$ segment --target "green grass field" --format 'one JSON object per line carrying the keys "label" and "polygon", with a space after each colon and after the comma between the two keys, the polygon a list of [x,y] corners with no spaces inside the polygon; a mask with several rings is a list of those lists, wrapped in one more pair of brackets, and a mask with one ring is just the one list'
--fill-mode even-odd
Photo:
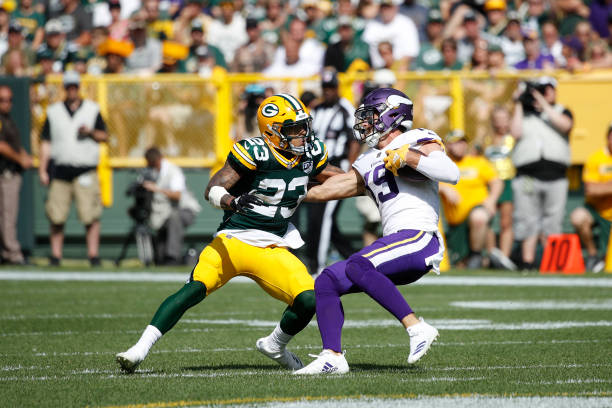
{"label": "green grass field", "polygon": [[[161,301],[180,287],[181,280],[167,270],[144,276],[108,272],[98,281],[57,281],[57,272],[35,271],[41,274],[20,275],[0,270],[0,396],[0,407],[127,406],[141,407],[210,406],[276,406],[291,402],[292,406],[444,406],[444,400],[455,406],[612,406],[612,276],[565,277],[498,273],[452,273],[424,278],[426,283],[402,287],[402,292],[416,312],[440,329],[440,339],[415,367],[407,366],[408,336],[391,316],[362,293],[343,297],[346,319],[343,342],[351,372],[343,376],[307,378],[293,376],[254,350],[255,339],[270,333],[285,307],[251,283],[231,283],[186,313],[178,325],[158,342],[149,356],[133,376],[119,373],[113,355],[128,348],[137,340]],[[315,322],[295,338],[289,347],[305,361],[311,361],[307,354],[320,352],[320,338]],[[153,282],[150,276],[167,277],[171,282]],[[463,400],[477,405],[460,405]],[[97,276],[85,271],[83,276]]]}

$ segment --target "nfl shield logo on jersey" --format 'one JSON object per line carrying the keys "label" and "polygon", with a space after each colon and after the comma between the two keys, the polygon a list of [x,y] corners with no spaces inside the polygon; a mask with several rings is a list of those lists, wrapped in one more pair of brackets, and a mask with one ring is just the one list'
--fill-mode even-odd
{"label": "nfl shield logo on jersey", "polygon": [[313,165],[313,161],[311,160],[307,160],[302,163],[302,168],[304,172],[308,174],[312,171]]}

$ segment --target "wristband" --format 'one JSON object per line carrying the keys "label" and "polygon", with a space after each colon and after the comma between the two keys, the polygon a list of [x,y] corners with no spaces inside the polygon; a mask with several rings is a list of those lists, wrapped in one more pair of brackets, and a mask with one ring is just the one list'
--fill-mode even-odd
{"label": "wristband", "polygon": [[212,206],[216,208],[222,209],[221,205],[221,201],[222,197],[229,193],[228,192],[224,187],[220,186],[213,186],[210,190],[208,195],[208,199]]}

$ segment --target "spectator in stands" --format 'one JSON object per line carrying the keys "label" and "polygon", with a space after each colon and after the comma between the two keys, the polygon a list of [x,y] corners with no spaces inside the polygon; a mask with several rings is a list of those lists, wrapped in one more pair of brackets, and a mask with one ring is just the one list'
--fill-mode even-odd
{"label": "spectator in stands", "polygon": [[579,56],[581,61],[586,61],[586,54],[587,50],[590,46],[591,42],[593,38],[593,32],[590,25],[589,21],[581,21],[576,24],[573,35],[579,42],[581,46],[581,52]]}
{"label": "spectator in stands", "polygon": [[24,51],[17,49],[12,49],[3,55],[2,62],[1,71],[0,73],[7,76],[22,77],[29,76],[30,72],[26,57]]}
{"label": "spectator in stands", "polygon": [[[559,31],[562,37],[570,35],[574,32],[577,25],[589,18],[589,7],[583,0],[564,0],[560,1],[554,2],[554,8],[559,26]],[[590,31],[590,25],[587,20],[586,22],[589,26]]]}
{"label": "spectator in stands", "polygon": [[151,74],[157,72],[160,68],[162,64],[162,44],[158,39],[148,36],[146,29],[146,22],[141,16],[135,16],[129,22],[129,36],[134,47],[133,51],[125,61],[126,71],[145,74]]}
{"label": "spectator in stands", "polygon": [[142,186],[153,193],[152,209],[149,223],[157,235],[156,263],[168,265],[183,265],[183,248],[185,231],[187,227],[193,223],[197,214],[201,209],[199,203],[187,189],[183,172],[180,168],[164,158],[157,147],[150,147],[145,153],[145,158],[147,162],[147,167],[155,171],[157,175],[156,181],[145,181]]}
{"label": "spectator in stands", "polygon": [[498,200],[497,205],[499,212],[499,236],[498,241],[492,229],[488,241],[488,251],[492,255],[491,261],[494,267],[515,270],[516,266],[510,259],[514,241],[513,226],[513,204],[512,181],[516,173],[511,157],[515,141],[510,132],[510,113],[506,108],[498,106],[491,113],[491,124],[492,132],[490,140],[485,140],[484,156],[493,164],[499,177],[504,183],[502,192]]}
{"label": "spectator in stands", "polygon": [[[180,41],[183,36],[188,36],[188,31],[186,34],[181,30],[188,30],[193,18],[198,17],[207,20],[200,12],[200,8],[198,0],[188,0],[176,21],[171,20],[170,15],[164,10],[160,10],[160,0],[143,0],[142,8],[135,14],[144,18],[147,24],[147,34],[161,41],[174,38]],[[184,12],[190,16],[182,29],[179,29],[180,22],[184,17]],[[191,13],[195,13],[195,17],[191,17]]]}
{"label": "spectator in stands", "polygon": [[133,44],[126,41],[119,41],[109,38],[101,47],[98,53],[106,58],[106,65],[103,73],[108,74],[120,74],[126,72],[126,60],[133,51]]}
{"label": "spectator in stands", "polygon": [[452,38],[447,38],[442,41],[441,47],[442,59],[438,64],[429,65],[429,70],[453,70],[451,71],[461,70],[463,66],[461,62],[458,59],[458,49],[457,42]]}
{"label": "spectator in stands", "polygon": [[65,42],[65,37],[62,24],[59,20],[54,19],[48,21],[45,25],[45,41],[36,52],[39,53],[50,53],[53,60],[53,72],[60,73],[58,72],[63,72],[65,62],[68,56],[68,51]]}
{"label": "spectator in stands", "polygon": [[547,21],[541,24],[542,34],[542,54],[546,55],[550,55],[553,57],[556,66],[563,66],[565,62],[562,54],[562,50],[563,46],[559,38],[557,27],[553,21]]}
{"label": "spectator in stands", "polygon": [[464,64],[470,61],[477,42],[482,39],[479,23],[476,14],[470,10],[464,13],[462,29],[463,28],[464,35],[457,41],[457,51],[458,59],[461,64]]}
{"label": "spectator in stands", "polygon": [[61,0],[62,7],[57,9],[49,9],[48,15],[48,19],[58,19],[62,25],[62,30],[66,36],[66,40],[78,46],[84,46],[89,44],[91,40],[91,31],[93,27],[91,13],[81,4],[80,0]]}
{"label": "spectator in stands", "polygon": [[[350,102],[340,96],[338,78],[334,69],[326,69],[321,73],[322,101],[310,112],[313,118],[312,129],[319,139],[326,144],[328,155],[328,163],[347,171],[360,153],[360,143],[353,137],[354,113],[354,108]],[[320,272],[326,264],[330,248],[332,244],[345,259],[354,252],[351,243],[341,232],[337,222],[337,217],[340,210],[342,201],[338,200],[321,203],[308,203],[308,231],[306,243],[306,253],[310,273],[314,275]]]}
{"label": "spectator in stands", "polygon": [[80,77],[75,71],[67,71],[62,78],[66,94],[65,100],[50,105],[47,110],[47,115],[42,131],[39,152],[39,177],[43,186],[49,186],[45,207],[47,216],[50,222],[51,266],[58,266],[62,257],[64,234],[64,225],[67,219],[73,198],[76,203],[77,215],[86,228],[87,255],[92,266],[100,265],[99,248],[100,219],[102,212],[102,207],[97,170],[99,155],[99,143],[107,140],[106,126],[100,112],[99,106],[93,101],[81,98],[79,94]]}
{"label": "spectator in stands", "polygon": [[324,18],[319,25],[317,32],[317,38],[324,43],[330,45],[338,42],[340,35],[339,31],[341,18],[344,23],[350,18],[352,31],[354,34],[354,40],[361,40],[366,23],[363,18],[356,16],[356,10],[351,0],[338,0],[336,3],[336,12]]}
{"label": "spectator in stands", "polygon": [[610,32],[609,21],[612,16],[612,1],[606,0],[595,0],[590,2],[589,8],[590,6],[589,21],[594,31],[596,31],[600,38],[604,38],[606,39],[610,38]]}
{"label": "spectator in stands", "polygon": [[34,55],[31,47],[25,42],[24,37],[22,33],[23,29],[20,24],[16,21],[12,21],[9,25],[7,45],[8,45],[7,51],[2,57],[2,65],[4,65],[5,55],[6,57],[7,53],[14,50],[19,52],[23,58],[24,62],[24,65],[29,66],[28,67],[32,65],[34,61]]}
{"label": "spectator in stands", "polygon": [[481,268],[483,264],[483,251],[485,250],[490,228],[490,221],[496,212],[498,200],[503,188],[503,183],[498,177],[494,167],[484,157],[468,155],[469,146],[462,130],[455,130],[448,135],[446,142],[449,156],[457,165],[461,173],[460,181],[454,186],[446,183],[440,183],[439,188],[445,217],[449,227],[446,236],[451,262],[469,268]]}
{"label": "spectator in stands", "polygon": [[37,64],[33,70],[33,76],[39,76],[43,78],[50,74],[54,74],[54,64],[53,53],[49,50],[42,50],[36,53],[36,60]]}
{"label": "spectator in stands", "polygon": [[470,60],[463,68],[473,72],[480,72],[488,70],[488,49],[489,47],[487,41],[483,39],[478,39],[475,44],[475,47]]}
{"label": "spectator in stands", "polygon": [[595,272],[599,272],[605,267],[605,259],[612,222],[612,122],[608,129],[605,147],[591,154],[585,163],[582,175],[584,186],[586,204],[573,210],[570,216],[571,223],[578,234],[587,252],[586,269]]}
{"label": "spectator in stands", "polygon": [[8,7],[4,1],[0,5],[0,57],[7,51],[8,47],[8,32],[10,21],[10,17]]}
{"label": "spectator in stands", "polygon": [[545,5],[545,0],[528,0],[522,3],[519,9],[519,15],[524,16],[521,22],[522,28],[528,31],[534,31],[539,33],[541,30],[540,24],[544,21],[550,20],[554,20],[554,15],[553,17]]}
{"label": "spectator in stands", "polygon": [[494,75],[498,73],[507,69],[505,58],[502,48],[496,44],[489,44],[488,49],[487,68],[490,74]]}
{"label": "spectator in stands", "polygon": [[320,72],[323,62],[324,50],[317,40],[305,38],[305,25],[304,21],[298,18],[294,18],[290,23],[288,32],[284,33],[283,37],[283,46],[278,48],[275,53],[274,61],[264,72],[265,75],[272,76],[289,76],[304,77],[314,75]]}
{"label": "spectator in stands", "polygon": [[370,58],[369,47],[366,43],[356,36],[353,26],[353,18],[346,15],[340,15],[337,20],[337,31],[338,41],[333,43],[328,46],[324,56],[324,66],[329,67],[333,67],[338,72],[346,72],[354,61],[361,60],[370,64]]}
{"label": "spectator in stands", "polygon": [[442,55],[440,51],[442,39],[443,41],[442,33],[444,25],[440,11],[436,9],[430,9],[428,13],[428,17],[425,29],[425,37],[421,43],[419,54],[413,64],[414,69],[430,70],[429,66],[439,64],[442,60]]}
{"label": "spectator in stands", "polygon": [[484,8],[486,15],[487,25],[485,31],[486,34],[491,37],[500,37],[505,29],[507,24],[506,13],[506,0],[487,0],[484,4]]}
{"label": "spectator in stands", "polygon": [[525,58],[525,52],[523,42],[520,20],[518,13],[514,11],[507,12],[508,23],[501,39],[501,46],[505,58],[505,62],[508,67],[513,67]]}
{"label": "spectator in stands", "polygon": [[189,53],[188,47],[178,42],[172,41],[164,41],[162,44],[162,65],[158,72],[159,73],[184,73],[184,63],[181,62],[188,57]]}
{"label": "spectator in stands", "polygon": [[541,51],[539,36],[537,31],[529,30],[523,31],[523,43],[525,51],[525,59],[514,65],[514,67],[520,70],[532,69],[538,69],[538,70],[554,68],[555,61],[551,55],[543,55]]}
{"label": "spectator in stands", "polygon": [[221,50],[229,67],[232,64],[236,50],[247,43],[248,39],[245,20],[234,6],[234,0],[221,0],[219,5],[221,10],[221,18],[211,21],[207,29],[207,40],[209,44],[215,46]]}
{"label": "spectator in stands", "polygon": [[568,185],[566,170],[570,163],[569,134],[573,125],[573,114],[562,105],[556,102],[556,80],[549,77],[542,77],[532,85],[537,89],[518,87],[513,96],[515,101],[510,133],[517,141],[512,155],[512,159],[517,171],[517,176],[512,182],[515,209],[514,214],[514,225],[515,239],[521,242],[522,267],[527,270],[536,268],[536,250],[539,239],[544,247],[548,235],[561,232],[567,197]]}
{"label": "spectator in stands", "polygon": [[118,0],[110,0],[108,4],[111,20],[110,24],[108,26],[109,36],[114,39],[122,41],[123,40],[127,40],[129,37],[129,27],[130,21],[121,17],[121,2]]}
{"label": "spectator in stands", "polygon": [[[421,42],[425,41],[426,37],[425,28],[428,21],[428,7],[426,7],[418,1],[414,0],[403,0],[399,8],[399,13],[411,19],[411,20],[415,25],[419,34],[419,38]],[[435,6],[432,3],[431,7]]]}
{"label": "spectator in stands", "polygon": [[[170,37],[163,33],[158,37],[160,40],[171,39],[182,43],[188,46],[190,45],[190,38],[191,28],[197,20],[205,30],[213,19],[209,16],[204,14],[202,10],[203,0],[187,0],[179,14],[172,22],[173,26],[173,33]],[[157,8],[159,11],[159,6]]]}
{"label": "spectator in stands", "polygon": [[418,56],[419,52],[419,40],[417,28],[411,19],[398,13],[398,6],[401,0],[381,0],[379,18],[371,21],[367,22],[363,35],[363,40],[370,46],[370,54],[373,68],[381,68],[384,62],[378,51],[378,45],[385,40],[392,44],[394,58],[399,61],[398,68],[399,72],[407,71],[410,66],[412,60]]}
{"label": "spectator in stands", "polygon": [[33,0],[22,0],[18,2],[18,8],[12,13],[11,18],[18,22],[23,28],[23,34],[31,49],[35,50],[42,44],[44,37],[44,16],[36,11],[33,5]]}
{"label": "spectator in stands", "polygon": [[236,52],[232,66],[232,72],[261,72],[271,64],[276,50],[275,46],[265,41],[261,35],[260,23],[255,18],[248,18],[246,21],[246,31],[248,38],[247,43],[239,48]]}
{"label": "spectator in stands", "polygon": [[10,116],[12,105],[12,90],[7,86],[1,84],[0,89],[0,219],[0,244],[2,264],[21,265],[25,263],[20,244],[17,238],[17,221],[19,206],[19,194],[21,186],[23,170],[31,167],[33,158],[23,149],[17,125]]}
{"label": "spectator in stands", "polygon": [[265,41],[275,45],[281,44],[281,32],[287,21],[287,12],[283,0],[265,0],[266,18],[261,22],[260,27],[262,32],[262,36]]}

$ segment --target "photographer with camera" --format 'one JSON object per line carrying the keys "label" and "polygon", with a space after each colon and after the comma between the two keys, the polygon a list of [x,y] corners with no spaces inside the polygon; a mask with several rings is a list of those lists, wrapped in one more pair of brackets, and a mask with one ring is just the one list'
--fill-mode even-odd
{"label": "photographer with camera", "polygon": [[186,228],[194,222],[196,214],[200,211],[201,207],[196,199],[186,188],[185,177],[181,169],[163,158],[160,150],[156,147],[151,147],[144,153],[148,169],[156,171],[158,175],[156,181],[146,180],[142,181],[142,187],[153,193],[149,223],[151,228],[156,232],[157,244],[156,259],[158,264],[175,265],[182,265],[184,235]]}
{"label": "photographer with camera", "polygon": [[238,112],[235,139],[236,141],[259,136],[259,131],[257,123],[257,110],[260,104],[266,97],[266,88],[259,84],[250,84],[245,88],[238,106]]}
{"label": "photographer with camera", "polygon": [[511,156],[518,175],[512,182],[515,210],[514,219],[515,240],[521,241],[522,269],[535,269],[536,247],[539,238],[544,247],[548,235],[561,232],[567,196],[568,186],[566,171],[570,163],[570,150],[568,140],[573,124],[573,116],[569,110],[556,102],[556,79],[548,77],[543,77],[533,81],[522,83],[513,95],[515,104],[511,125],[511,134],[518,141]]}

